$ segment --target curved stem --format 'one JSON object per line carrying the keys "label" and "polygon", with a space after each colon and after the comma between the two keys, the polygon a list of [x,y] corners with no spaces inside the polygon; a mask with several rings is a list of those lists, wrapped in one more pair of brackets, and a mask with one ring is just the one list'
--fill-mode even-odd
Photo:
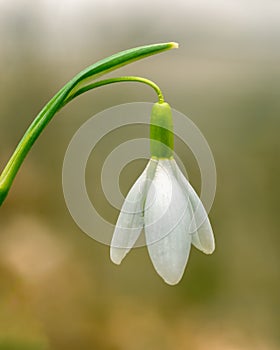
{"label": "curved stem", "polygon": [[[56,113],[67,103],[80,94],[95,87],[101,86],[99,81],[96,86],[92,84],[80,88],[80,86],[90,79],[93,80],[105,74],[123,66],[149,56],[171,49],[179,47],[177,43],[170,42],[161,44],[147,45],[123,51],[99,61],[80,72],[63,87],[60,90],[44,107],[34,120],[25,133],[3,171],[0,177],[0,207],[5,199],[16,175],[27,154],[38,137]],[[163,98],[159,89],[154,83],[145,81],[159,93],[159,98]]]}
{"label": "curved stem", "polygon": [[115,83],[124,82],[138,82],[143,83],[153,88],[157,94],[158,96],[158,102],[163,104],[164,100],[163,93],[157,84],[150,80],[142,77],[132,76],[123,76],[121,77],[111,78],[103,80],[84,86],[77,90],[66,98],[62,106],[60,107],[62,107],[75,98],[83,93],[93,89],[99,87]]}

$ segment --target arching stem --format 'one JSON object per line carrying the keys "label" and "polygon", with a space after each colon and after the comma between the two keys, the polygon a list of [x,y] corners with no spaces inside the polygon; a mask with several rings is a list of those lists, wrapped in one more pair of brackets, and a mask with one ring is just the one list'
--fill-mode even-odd
{"label": "arching stem", "polygon": [[64,102],[62,107],[76,97],[86,92],[95,88],[115,83],[126,82],[136,82],[143,83],[153,88],[157,94],[158,96],[158,102],[163,104],[164,100],[163,94],[162,92],[158,85],[157,85],[152,81],[148,79],[142,77],[130,76],[121,76],[123,77],[119,77],[102,80],[82,87],[76,91],[68,97],[66,99]]}
{"label": "arching stem", "polygon": [[50,100],[33,121],[16,148],[13,154],[9,160],[0,177],[0,207],[5,199],[12,185],[14,179],[20,167],[29,151],[36,140],[55,114],[64,106],[74,98],[83,93],[96,87],[122,81],[136,81],[148,84],[155,89],[159,97],[159,102],[164,100],[161,92],[157,85],[145,78],[129,77],[113,78],[86,85],[85,83],[93,80],[105,74],[123,66],[146,57],[171,49],[178,47],[178,44],[171,42],[160,44],[148,45],[123,51],[99,61],[80,72],[72,79]]}

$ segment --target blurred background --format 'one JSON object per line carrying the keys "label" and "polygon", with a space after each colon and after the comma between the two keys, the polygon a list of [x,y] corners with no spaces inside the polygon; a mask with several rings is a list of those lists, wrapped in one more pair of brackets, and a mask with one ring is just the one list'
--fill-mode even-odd
{"label": "blurred background", "polygon": [[[78,228],[68,212],[62,193],[61,173],[64,154],[75,131],[92,115],[117,104],[140,101],[154,102],[156,98],[150,88],[135,84],[123,84],[101,88],[78,98],[59,113],[37,141],[20,171],[6,201],[0,209],[0,350],[76,350],[84,349],[117,350],[164,349],[219,350],[274,350],[280,347],[280,325],[279,187],[280,35],[280,3],[276,0],[200,0],[180,1],[72,0],[0,0],[0,165],[2,169],[24,131],[45,103],[71,78],[81,69],[102,58],[131,47],[158,42],[175,41],[180,42],[180,49],[161,54],[130,65],[112,75],[138,75],[150,78],[161,86],[169,104],[192,119],[204,134],[214,154],[218,173],[217,194],[210,215],[217,242],[216,252],[209,257],[193,249],[182,281],[175,287],[167,286],[155,272],[145,248],[134,249],[119,267],[109,261],[109,248],[91,239]],[[113,132],[100,142],[89,162],[87,181],[92,200],[100,213],[114,224],[119,212],[109,205],[101,190],[100,173],[103,162],[115,146],[129,139],[148,136],[147,128],[134,126]],[[189,172],[191,182],[198,191],[200,187],[199,171],[196,162],[185,144],[177,140],[176,150]],[[120,186],[125,195],[145,165],[145,161],[131,162],[121,173]]]}

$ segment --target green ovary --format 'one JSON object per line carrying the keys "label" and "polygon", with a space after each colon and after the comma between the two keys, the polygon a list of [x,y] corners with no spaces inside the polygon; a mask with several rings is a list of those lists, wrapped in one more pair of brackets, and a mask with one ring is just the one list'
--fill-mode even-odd
{"label": "green ovary", "polygon": [[171,109],[168,103],[165,102],[161,103],[155,103],[152,109],[150,124],[150,149],[152,157],[161,158],[171,158],[173,155],[174,143],[173,126],[173,122]]}

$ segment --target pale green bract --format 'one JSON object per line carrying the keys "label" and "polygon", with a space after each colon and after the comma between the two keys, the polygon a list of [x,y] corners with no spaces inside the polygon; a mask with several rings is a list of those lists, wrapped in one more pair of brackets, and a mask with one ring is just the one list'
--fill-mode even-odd
{"label": "pale green bract", "polygon": [[199,197],[181,171],[173,158],[151,158],[143,172],[130,190],[122,207],[115,229],[111,243],[110,254],[111,259],[114,263],[119,264],[135,244],[143,228],[145,232],[145,237],[150,257],[157,272],[167,284],[174,285],[181,280],[188,260],[191,244],[206,254],[211,254],[215,248],[214,235],[205,209]]}

